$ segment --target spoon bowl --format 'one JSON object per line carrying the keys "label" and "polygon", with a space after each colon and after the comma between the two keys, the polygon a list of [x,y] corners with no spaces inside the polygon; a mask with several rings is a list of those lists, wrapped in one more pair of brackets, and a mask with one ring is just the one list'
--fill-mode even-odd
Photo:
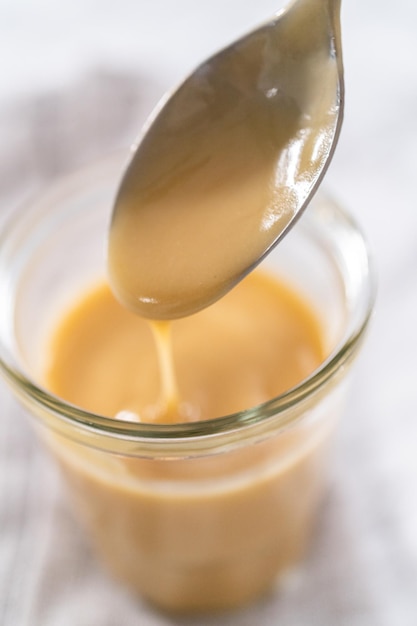
{"label": "spoon bowl", "polygon": [[332,157],[339,134],[343,115],[343,73],[340,36],[340,0],[297,0],[270,20],[201,64],[154,112],[145,127],[122,179],[115,203],[109,237],[109,274],[113,290],[123,304],[142,316],[154,319],[172,319],[194,313],[221,297],[258,264],[294,223],[308,204],[321,181]]}

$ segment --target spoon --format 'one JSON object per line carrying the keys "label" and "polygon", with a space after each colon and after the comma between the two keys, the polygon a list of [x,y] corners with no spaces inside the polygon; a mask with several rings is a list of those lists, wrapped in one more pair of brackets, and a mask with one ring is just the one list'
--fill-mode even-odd
{"label": "spoon", "polygon": [[257,265],[290,228],[308,204],[320,183],[332,157],[339,134],[343,115],[343,73],[340,36],[340,0],[297,0],[270,20],[201,64],[154,112],[145,127],[122,179],[115,202],[109,234],[108,262],[111,285],[118,299],[134,312],[151,319],[172,319],[192,314],[220,298]]}

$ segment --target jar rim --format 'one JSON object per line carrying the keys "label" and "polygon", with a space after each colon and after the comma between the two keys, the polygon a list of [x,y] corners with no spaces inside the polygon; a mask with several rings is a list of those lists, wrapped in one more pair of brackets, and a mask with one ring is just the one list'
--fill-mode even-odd
{"label": "jar rim", "polygon": [[[371,317],[376,296],[376,281],[372,258],[366,239],[355,220],[337,204],[332,202],[333,208],[358,236],[364,250],[366,263],[364,278],[366,285],[366,301],[362,316],[349,334],[336,345],[328,357],[312,374],[290,389],[269,400],[245,410],[206,420],[173,424],[157,424],[117,420],[87,411],[69,403],[42,388],[16,367],[8,357],[8,351],[0,335],[0,371],[21,400],[26,404],[33,403],[41,409],[46,410],[65,422],[92,433],[138,442],[165,441],[187,442],[209,437],[239,432],[249,427],[268,422],[273,417],[277,428],[284,427],[294,419],[289,410],[319,392],[335,375],[341,368],[348,364],[356,353]],[[51,186],[52,192],[62,188],[71,188],[71,184],[94,176],[94,171],[104,170],[110,165],[112,171],[120,159],[114,157],[95,165],[85,168],[80,172],[63,178]],[[0,232],[0,250],[7,240],[8,234],[19,219],[18,212],[12,215]]]}

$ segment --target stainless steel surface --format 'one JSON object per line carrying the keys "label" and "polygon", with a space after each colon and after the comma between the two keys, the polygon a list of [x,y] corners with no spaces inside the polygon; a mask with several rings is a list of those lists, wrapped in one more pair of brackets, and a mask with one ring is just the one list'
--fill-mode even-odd
{"label": "stainless steel surface", "polygon": [[[340,0],[297,0],[266,23],[238,40],[200,65],[156,110],[145,126],[123,178],[115,204],[110,239],[110,276],[114,275],[113,286],[124,304],[149,317],[168,318],[192,313],[220,297],[254,267],[288,230],[307,205],[320,183],[332,157],[341,127],[344,96],[340,28]],[[138,269],[147,268],[147,283],[129,291],[121,290],[121,277],[128,276],[134,263]],[[149,258],[157,259],[159,276],[169,276],[170,293],[161,292],[158,280],[153,277]],[[196,269],[191,276],[189,257],[182,263],[177,250],[193,249]],[[177,311],[172,292],[181,293],[190,305]],[[207,284],[206,275],[213,281],[208,297],[198,298],[201,283]],[[134,271],[136,281],[144,272]]]}

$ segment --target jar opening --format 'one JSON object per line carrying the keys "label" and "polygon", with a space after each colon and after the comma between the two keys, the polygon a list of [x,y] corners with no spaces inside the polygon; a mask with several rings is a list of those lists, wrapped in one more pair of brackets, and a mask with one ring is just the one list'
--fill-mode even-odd
{"label": "jar opening", "polygon": [[[56,225],[59,213],[69,215],[74,220],[85,214],[86,207],[92,202],[99,206],[102,215],[103,201],[110,208],[120,169],[119,163],[109,162],[58,185],[48,196],[30,207],[29,214],[27,207],[15,214],[0,236],[0,295],[5,306],[0,321],[0,367],[6,379],[20,400],[34,413],[67,425],[71,425],[85,432],[135,441],[188,441],[239,432],[255,425],[264,425],[273,421],[276,428],[285,427],[297,417],[297,407],[320,393],[352,359],[356,353],[372,312],[375,296],[375,281],[373,269],[366,243],[355,222],[328,197],[318,194],[294,229],[277,248],[285,244],[290,246],[293,233],[304,231],[311,237],[320,240],[319,246],[327,246],[325,253],[340,275],[347,304],[347,318],[343,335],[328,357],[312,375],[288,391],[259,405],[240,412],[204,421],[173,424],[158,424],[126,422],[97,415],[74,406],[49,393],[23,372],[17,357],[18,348],[15,339],[16,299],[24,267],[31,263],[31,256],[37,244],[36,234]],[[107,215],[104,215],[104,232],[107,225]],[[94,195],[96,188],[101,193]]]}

